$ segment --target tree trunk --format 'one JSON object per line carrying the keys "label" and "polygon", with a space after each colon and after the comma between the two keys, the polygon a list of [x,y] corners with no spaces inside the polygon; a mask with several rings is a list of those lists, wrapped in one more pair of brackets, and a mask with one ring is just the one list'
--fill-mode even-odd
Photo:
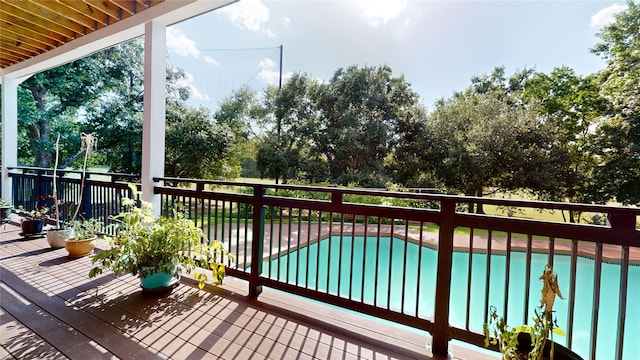
{"label": "tree trunk", "polygon": [[29,125],[29,138],[32,150],[34,154],[35,158],[34,166],[47,168],[51,167],[52,154],[48,149],[50,141],[51,129],[51,120],[48,118],[43,100],[48,90],[49,89],[32,86],[29,89],[31,92],[37,107],[40,113],[40,117],[37,121],[37,126],[34,124]]}
{"label": "tree trunk", "polygon": [[[478,203],[477,205],[476,212],[478,214],[485,214],[482,203]],[[483,189],[481,186],[480,188],[476,190],[475,195],[477,197],[482,197],[483,195]]]}

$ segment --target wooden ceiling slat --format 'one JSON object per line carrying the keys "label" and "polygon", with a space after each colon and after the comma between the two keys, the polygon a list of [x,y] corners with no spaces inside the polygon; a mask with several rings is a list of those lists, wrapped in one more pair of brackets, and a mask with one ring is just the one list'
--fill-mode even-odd
{"label": "wooden ceiling slat", "polygon": [[64,43],[73,37],[73,33],[66,29],[62,30],[66,33],[60,33],[51,29],[43,27],[37,23],[32,22],[28,22],[24,20],[6,13],[0,13],[0,22],[2,25],[2,29],[6,29],[13,28],[17,32],[23,33],[22,32],[39,34],[57,42]]}
{"label": "wooden ceiling slat", "polygon": [[0,52],[4,51],[13,53],[18,54],[21,56],[33,56],[34,53],[38,53],[38,50],[27,44],[16,44],[16,43],[3,40],[0,40]]}
{"label": "wooden ceiling slat", "polygon": [[58,47],[91,32],[105,27],[143,11],[167,0],[0,0],[0,67],[5,68]]}
{"label": "wooden ceiling slat", "polygon": [[0,59],[8,59],[17,60],[24,57],[24,56],[28,56],[30,55],[26,55],[16,54],[12,52],[4,50],[3,48],[1,51],[0,49]]}
{"label": "wooden ceiling slat", "polygon": [[81,1],[87,6],[92,7],[98,10],[104,14],[111,19],[107,21],[111,22],[120,21],[123,17],[122,10],[108,1],[83,0]]}
{"label": "wooden ceiling slat", "polygon": [[0,11],[0,21],[11,24],[15,26],[39,32],[49,37],[62,41],[68,41],[75,38],[76,34],[72,31],[61,26],[47,26],[39,22],[28,21],[13,15],[13,14]]}
{"label": "wooden ceiling slat", "polygon": [[136,5],[135,0],[124,1],[120,0],[108,0],[109,3],[127,13],[130,15],[133,15],[137,13],[137,9]]}
{"label": "wooden ceiling slat", "polygon": [[68,11],[74,11],[82,15],[78,18],[85,18],[99,24],[98,26],[93,25],[91,28],[95,30],[102,27],[107,26],[110,22],[114,22],[116,19],[110,20],[110,14],[104,12],[94,5],[100,2],[95,1],[88,3],[77,0],[56,0],[61,4],[67,7]]}
{"label": "wooden ceiling slat", "polygon": [[6,11],[26,21],[40,24],[43,27],[51,29],[57,29],[61,28],[66,29],[74,34],[82,34],[85,29],[74,22],[72,23],[68,21],[68,19],[44,9],[40,9],[33,6],[31,2],[21,2],[21,7],[14,6],[14,2],[3,2],[2,11]]}
{"label": "wooden ceiling slat", "polygon": [[[85,28],[94,29],[95,21],[79,11],[69,7],[65,4],[57,1],[48,1],[28,0],[35,5],[32,9],[40,9],[48,11],[63,18],[68,22],[78,24]],[[83,33],[87,33],[87,29],[83,29]]]}
{"label": "wooden ceiling slat", "polygon": [[3,28],[3,38],[15,43],[27,43],[31,45],[40,51],[45,51],[49,50],[57,45],[53,41],[45,39],[41,36],[38,38],[31,37],[27,35],[25,31],[15,31],[11,28]]}
{"label": "wooden ceiling slat", "polygon": [[0,38],[0,42],[3,47],[11,48],[22,49],[28,53],[37,53],[43,51],[47,49],[46,47],[42,48],[37,47],[33,45],[33,43],[29,41],[27,42],[19,39],[15,32],[8,32]]}

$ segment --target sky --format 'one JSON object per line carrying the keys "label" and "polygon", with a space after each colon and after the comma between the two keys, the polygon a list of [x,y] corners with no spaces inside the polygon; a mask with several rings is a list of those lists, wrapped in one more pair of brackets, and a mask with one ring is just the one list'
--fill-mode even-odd
{"label": "sky", "polygon": [[328,81],[338,68],[389,65],[395,76],[403,75],[429,111],[437,99],[450,97],[455,91],[461,91],[468,87],[473,76],[488,74],[497,66],[504,66],[508,76],[519,70],[530,69],[547,73],[557,67],[568,66],[579,75],[594,73],[606,67],[604,60],[591,53],[590,49],[598,42],[597,31],[613,20],[614,14],[626,8],[625,1],[587,0],[556,1],[550,0],[523,1],[517,0],[486,1],[381,0],[242,0],[221,9],[175,24],[167,29],[168,64],[186,70],[188,76],[185,82],[191,89],[191,104],[216,110],[221,102],[243,85],[261,92],[268,84],[278,86],[279,77],[280,49],[282,45],[282,73],[284,81],[293,73],[303,73],[322,81]]}

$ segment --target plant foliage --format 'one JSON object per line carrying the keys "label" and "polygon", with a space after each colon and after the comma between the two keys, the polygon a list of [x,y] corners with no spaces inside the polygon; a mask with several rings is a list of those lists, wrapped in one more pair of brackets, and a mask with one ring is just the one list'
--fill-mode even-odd
{"label": "plant foliage", "polygon": [[125,198],[122,203],[127,210],[113,217],[116,222],[116,236],[110,240],[110,247],[92,257],[92,262],[98,265],[90,270],[89,277],[95,277],[105,269],[109,269],[116,274],[129,273],[143,277],[160,272],[168,273],[178,276],[183,269],[188,273],[195,270],[194,274],[201,290],[208,280],[207,274],[196,270],[198,267],[210,270],[213,283],[221,284],[225,274],[225,260],[232,260],[222,243],[218,241],[207,242],[201,229],[197,226],[181,212],[175,211],[173,217],[154,217],[153,206],[149,203],[142,200],[138,207],[133,199]]}

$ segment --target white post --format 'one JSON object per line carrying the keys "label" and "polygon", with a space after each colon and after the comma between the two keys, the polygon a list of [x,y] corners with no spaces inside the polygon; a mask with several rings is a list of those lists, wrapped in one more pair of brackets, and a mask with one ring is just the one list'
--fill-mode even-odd
{"label": "white post", "polygon": [[2,186],[1,190],[2,198],[6,201],[11,201],[12,197],[12,180],[9,176],[8,167],[13,167],[18,165],[17,161],[18,123],[18,89],[19,81],[14,78],[3,76],[2,81],[2,151]]}
{"label": "white post", "polygon": [[145,23],[145,44],[144,87],[144,107],[142,141],[142,165],[141,174],[142,200],[148,201],[154,205],[156,215],[160,213],[160,196],[153,193],[154,183],[152,178],[164,176],[165,147],[166,69],[166,25],[155,20]]}

